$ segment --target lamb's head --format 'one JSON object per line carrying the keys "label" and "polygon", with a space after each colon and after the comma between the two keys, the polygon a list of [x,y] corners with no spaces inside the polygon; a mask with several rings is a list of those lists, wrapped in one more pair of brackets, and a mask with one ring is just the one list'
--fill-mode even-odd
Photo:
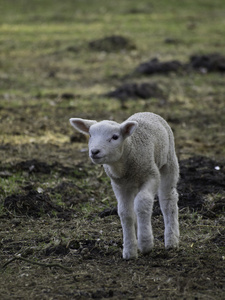
{"label": "lamb's head", "polygon": [[119,160],[123,153],[124,147],[124,143],[127,138],[132,135],[138,125],[138,123],[134,121],[126,121],[121,124],[117,123],[113,121],[103,121],[99,122],[92,120],[86,120],[78,118],[73,118],[69,120],[73,127],[79,131],[90,136],[89,141],[89,155],[92,161],[96,164],[112,164]]}

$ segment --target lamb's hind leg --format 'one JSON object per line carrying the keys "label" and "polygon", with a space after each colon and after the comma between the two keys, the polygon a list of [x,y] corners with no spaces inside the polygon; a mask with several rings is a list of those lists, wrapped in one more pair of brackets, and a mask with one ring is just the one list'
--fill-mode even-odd
{"label": "lamb's hind leg", "polygon": [[165,241],[165,248],[174,248],[178,247],[179,243],[179,232],[178,209],[178,204],[177,206],[178,199],[178,195],[176,187],[179,175],[179,168],[176,163],[172,168],[165,165],[161,171],[161,182],[160,187],[158,193],[160,206],[163,214],[165,227],[165,231],[164,235]]}

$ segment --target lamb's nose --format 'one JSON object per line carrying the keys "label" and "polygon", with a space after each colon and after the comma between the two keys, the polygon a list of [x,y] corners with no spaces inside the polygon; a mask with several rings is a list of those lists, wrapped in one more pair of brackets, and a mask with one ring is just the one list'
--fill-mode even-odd
{"label": "lamb's nose", "polygon": [[100,151],[99,149],[92,149],[91,152],[92,156],[96,156]]}

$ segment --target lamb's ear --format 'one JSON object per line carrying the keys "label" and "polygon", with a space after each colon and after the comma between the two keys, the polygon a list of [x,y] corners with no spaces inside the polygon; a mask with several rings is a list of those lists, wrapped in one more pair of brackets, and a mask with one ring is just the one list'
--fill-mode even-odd
{"label": "lamb's ear", "polygon": [[138,124],[136,121],[126,121],[124,122],[120,125],[121,131],[123,135],[125,138],[131,135],[132,135],[136,128],[137,128]]}
{"label": "lamb's ear", "polygon": [[89,120],[78,118],[71,118],[70,120],[70,124],[76,129],[82,133],[85,134],[89,134],[89,130],[90,126],[91,126],[96,123],[98,122],[94,120]]}

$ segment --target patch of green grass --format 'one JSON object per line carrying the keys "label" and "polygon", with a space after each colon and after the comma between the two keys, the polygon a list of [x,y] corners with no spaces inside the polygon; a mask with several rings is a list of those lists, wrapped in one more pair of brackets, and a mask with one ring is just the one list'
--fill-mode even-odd
{"label": "patch of green grass", "polygon": [[[2,5],[2,19],[0,45],[1,53],[0,59],[3,82],[0,92],[16,94],[22,89],[28,96],[43,89],[73,89],[86,96],[87,87],[91,94],[96,93],[97,86],[102,85],[106,79],[110,80],[111,75],[116,73],[123,75],[132,71],[135,66],[143,60],[156,56],[163,60],[170,59],[179,59],[186,61],[189,55],[195,53],[220,51],[224,53],[223,37],[225,32],[224,2],[219,0],[215,2],[208,1],[182,2],[182,7],[179,1],[168,2],[164,0],[150,5],[147,0],[138,5],[135,1],[121,1],[119,6],[115,6],[113,1],[68,1],[62,5],[60,2],[42,1],[35,0],[31,6],[29,1],[19,1]],[[120,34],[131,38],[137,46],[137,51],[114,54],[90,52],[88,45],[89,41],[113,34]],[[181,42],[177,45],[163,43],[166,38],[173,38]],[[77,51],[71,53],[67,49],[71,46],[77,47]],[[56,71],[56,77],[50,79],[48,75]],[[65,15],[64,20],[58,15],[59,11],[61,16]]]}
{"label": "patch of green grass", "polygon": [[23,176],[21,174],[17,173],[15,174],[11,174],[13,175],[7,178],[1,178],[0,176],[0,184],[1,188],[0,193],[5,197],[15,193],[17,193],[21,190],[21,186],[23,186],[25,180]]}

